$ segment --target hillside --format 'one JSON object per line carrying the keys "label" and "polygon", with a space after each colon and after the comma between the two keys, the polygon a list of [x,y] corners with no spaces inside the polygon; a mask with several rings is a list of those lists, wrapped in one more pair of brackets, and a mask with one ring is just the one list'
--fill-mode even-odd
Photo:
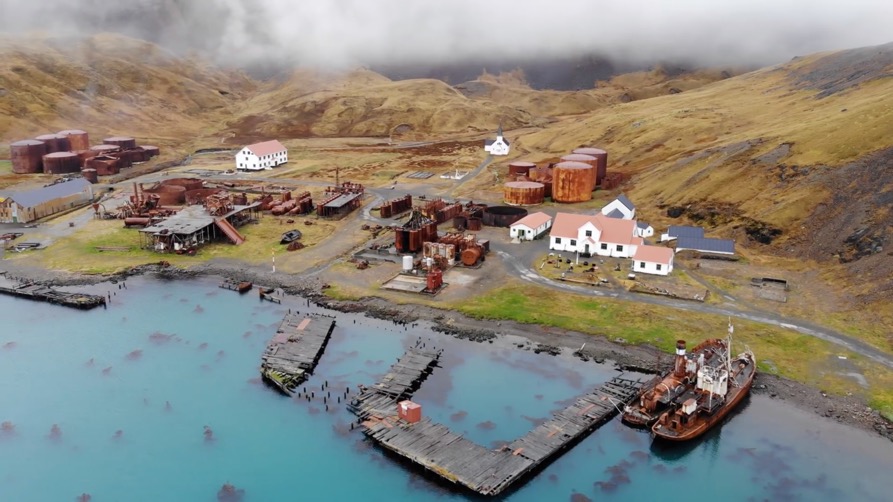
{"label": "hillside", "polygon": [[893,196],[893,76],[893,44],[885,46],[815,55],[731,78],[687,92],[611,106],[588,116],[571,118],[517,139],[515,145],[529,152],[525,159],[550,158],[582,145],[595,144],[611,152],[610,167],[633,176],[625,190],[657,224],[701,222],[758,250],[834,263],[843,263],[852,292],[868,301],[893,298],[889,280],[893,270],[888,248],[893,245],[889,211]]}

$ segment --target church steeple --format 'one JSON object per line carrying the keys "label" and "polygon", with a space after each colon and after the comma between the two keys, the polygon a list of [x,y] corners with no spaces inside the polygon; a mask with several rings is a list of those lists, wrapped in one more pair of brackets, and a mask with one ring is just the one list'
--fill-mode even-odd
{"label": "church steeple", "polygon": [[503,136],[503,130],[501,122],[500,123],[498,127],[496,135],[497,135],[497,138],[502,138]]}

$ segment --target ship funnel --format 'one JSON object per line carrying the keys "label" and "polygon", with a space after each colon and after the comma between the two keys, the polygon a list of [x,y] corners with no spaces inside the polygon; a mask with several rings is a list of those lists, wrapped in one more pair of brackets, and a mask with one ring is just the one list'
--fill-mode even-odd
{"label": "ship funnel", "polygon": [[683,378],[685,375],[685,368],[686,364],[685,360],[686,350],[686,342],[683,340],[677,340],[676,345],[674,375],[679,378]]}

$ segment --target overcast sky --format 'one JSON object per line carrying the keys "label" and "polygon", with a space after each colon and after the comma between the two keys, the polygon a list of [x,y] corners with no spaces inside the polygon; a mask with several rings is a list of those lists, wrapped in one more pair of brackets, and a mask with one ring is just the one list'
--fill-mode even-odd
{"label": "overcast sky", "polygon": [[614,59],[647,62],[663,60],[694,62],[707,65],[771,64],[816,51],[880,44],[893,41],[893,1],[885,0],[557,0],[181,0],[0,0],[0,29],[7,33],[40,30],[58,34],[118,31],[154,40],[179,51],[198,50],[222,62],[241,64],[261,59],[346,66],[383,64],[453,62],[460,60],[591,54],[602,54]]}

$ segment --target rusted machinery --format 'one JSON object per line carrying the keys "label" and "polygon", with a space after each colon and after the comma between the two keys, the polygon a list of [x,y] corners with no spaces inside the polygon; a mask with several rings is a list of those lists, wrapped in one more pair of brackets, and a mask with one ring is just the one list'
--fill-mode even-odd
{"label": "rusted machinery", "polygon": [[582,202],[591,200],[592,196],[592,190],[595,183],[595,177],[596,171],[591,165],[579,162],[562,162],[555,165],[553,169],[553,176],[552,197],[555,202],[569,203]]}
{"label": "rusted machinery", "polygon": [[120,171],[118,167],[118,159],[104,155],[98,155],[87,160],[86,163],[87,168],[95,169],[98,175],[105,176],[118,174]]}
{"label": "rusted machinery", "polygon": [[270,208],[271,213],[278,216],[287,214],[292,215],[306,214],[312,212],[314,207],[310,192],[304,192],[293,198],[290,192],[285,192],[282,197],[281,201]]}
{"label": "rusted machinery", "polygon": [[438,239],[437,242],[426,242],[423,247],[423,256],[426,258],[435,258],[442,257],[446,259],[448,266],[452,266],[454,263],[459,262],[466,266],[473,267],[478,265],[484,260],[484,256],[489,249],[489,241],[478,241],[475,235],[471,234],[455,233],[448,233]]}
{"label": "rusted machinery", "polygon": [[234,205],[228,194],[223,193],[221,194],[217,194],[206,197],[203,204],[211,216],[222,216],[234,210]]}
{"label": "rusted machinery", "polygon": [[425,242],[433,242],[437,241],[437,222],[425,216],[417,209],[413,209],[407,222],[402,227],[395,227],[395,246],[398,252],[405,253],[415,253],[421,251]]}
{"label": "rusted machinery", "polygon": [[[212,195],[216,195],[227,192],[223,189],[219,188],[199,188],[201,189],[187,190],[185,193],[185,203],[188,205],[192,205],[203,204],[206,198]],[[239,203],[234,200],[234,204],[239,204]],[[240,205],[246,205],[245,203]]]}
{"label": "rusted machinery", "polygon": [[439,268],[433,268],[429,270],[426,276],[426,288],[424,292],[433,294],[439,291],[443,286],[443,271]]}
{"label": "rusted machinery", "polygon": [[36,140],[24,140],[15,142],[10,145],[12,169],[15,174],[34,174],[43,172],[43,156],[47,154],[46,143]]}
{"label": "rusted machinery", "polygon": [[409,194],[399,198],[389,200],[383,203],[379,208],[381,218],[390,218],[412,209],[412,196]]}

